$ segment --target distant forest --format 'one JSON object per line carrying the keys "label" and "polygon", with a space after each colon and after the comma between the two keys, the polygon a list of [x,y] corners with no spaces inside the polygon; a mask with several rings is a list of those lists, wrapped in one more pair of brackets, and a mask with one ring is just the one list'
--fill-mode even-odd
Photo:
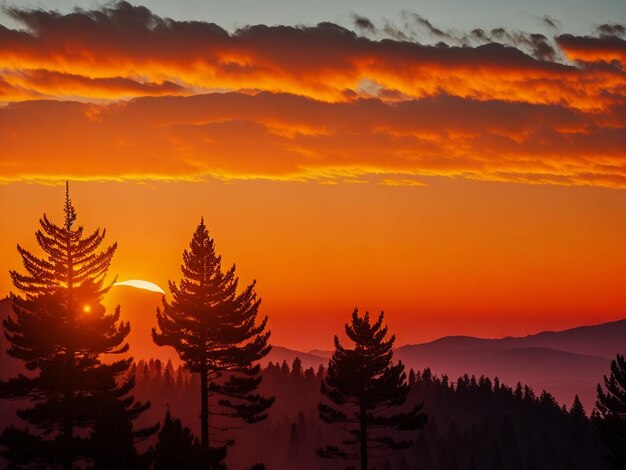
{"label": "distant forest", "polygon": [[[446,377],[435,377],[427,370],[409,373],[411,389],[407,406],[423,401],[428,420],[425,427],[412,435],[415,446],[371,463],[371,469],[470,470],[537,470],[544,469],[567,470],[599,470],[608,468],[602,457],[604,449],[594,425],[578,401],[567,407],[558,405],[547,391],[537,395],[527,387],[519,385],[513,388],[488,378],[462,377],[453,382]],[[258,462],[263,462],[267,469],[294,469],[313,470],[346,468],[346,462],[323,460],[315,452],[330,439],[342,440],[342,433],[332,426],[321,421],[317,410],[320,399],[320,384],[326,372],[325,368],[304,370],[297,358],[292,365],[271,363],[262,372],[261,393],[277,397],[266,421],[229,432],[238,444],[228,452],[227,467],[235,469],[246,469]],[[196,434],[199,430],[197,398],[198,378],[181,367],[174,368],[170,362],[152,361],[134,364],[132,370],[137,376],[136,396],[141,399],[150,398],[153,407],[142,418],[147,423],[162,419],[167,408]]]}

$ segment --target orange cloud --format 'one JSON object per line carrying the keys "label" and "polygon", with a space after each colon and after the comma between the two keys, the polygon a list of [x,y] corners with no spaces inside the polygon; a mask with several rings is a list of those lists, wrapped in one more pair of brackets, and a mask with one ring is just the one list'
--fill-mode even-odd
{"label": "orange cloud", "polygon": [[2,79],[6,85],[4,89],[0,86],[0,101],[20,101],[28,99],[57,98],[80,99],[86,97],[91,100],[111,100],[129,98],[141,96],[186,95],[191,93],[181,86],[171,82],[165,81],[161,83],[145,82],[123,77],[95,78],[47,70],[22,70],[18,72],[6,71]]}
{"label": "orange cloud", "polygon": [[[335,24],[323,23],[313,27],[249,26],[231,33],[212,23],[176,21],[159,17],[146,8],[120,2],[91,11],[79,10],[67,15],[51,11],[10,8],[5,11],[24,26],[23,31],[0,27],[0,116],[0,180],[76,178],[81,179],[246,179],[255,178],[412,184],[423,175],[442,175],[496,181],[625,187],[626,73],[611,60],[623,61],[623,40],[602,30],[597,38],[560,35],[553,46],[543,34],[510,33],[502,29],[474,33],[482,46],[423,45],[405,39],[370,39]],[[558,46],[574,63],[558,62]]]}
{"label": "orange cloud", "polygon": [[[585,62],[595,62],[602,61],[606,62],[619,61],[622,67],[626,66],[626,41],[616,36],[591,37],[587,36],[574,36],[567,33],[556,38],[557,42],[570,59]],[[621,86],[626,86],[624,80]]]}
{"label": "orange cloud", "polygon": [[[212,23],[176,21],[155,15],[148,9],[121,2],[92,11],[78,10],[68,16],[48,11],[11,8],[6,11],[26,28],[22,31],[0,28],[0,60],[4,77],[33,76],[34,71],[43,71],[65,77],[66,85],[49,88],[46,77],[16,84],[24,89],[5,100],[18,100],[28,96],[65,97],[78,95],[82,100],[146,95],[152,87],[156,92],[183,92],[171,89],[175,84],[190,93],[250,89],[290,93],[330,102],[348,101],[360,97],[377,97],[395,100],[399,96],[411,99],[444,94],[482,100],[522,101],[539,104],[566,104],[574,108],[599,110],[615,102],[614,95],[624,96],[625,71],[615,67],[593,68],[556,62],[552,53],[535,54],[540,60],[514,47],[492,42],[475,47],[432,46],[392,39],[371,40],[334,24],[322,23],[313,27],[249,26],[230,33]],[[521,41],[541,50],[551,47],[542,35],[528,35]],[[78,85],[68,77],[85,77]]]}
{"label": "orange cloud", "polygon": [[348,181],[406,181],[422,175],[442,175],[497,181],[626,187],[626,149],[624,145],[623,106],[601,114],[570,109],[564,106],[465,99],[443,95],[391,104],[378,99],[359,99],[341,103],[330,103],[292,95],[265,93],[217,93],[184,97],[151,97],[107,104],[47,101],[12,103],[0,109],[0,138],[3,142],[1,172],[3,180],[72,178],[77,179],[202,179],[208,177],[243,179],[256,178],[328,181],[340,179]]}

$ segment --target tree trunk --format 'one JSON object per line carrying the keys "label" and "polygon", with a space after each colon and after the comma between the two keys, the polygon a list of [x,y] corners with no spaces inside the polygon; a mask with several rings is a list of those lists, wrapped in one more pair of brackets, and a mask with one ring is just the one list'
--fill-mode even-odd
{"label": "tree trunk", "polygon": [[[67,388],[64,393],[64,399],[66,408],[65,411],[65,415],[63,421],[63,436],[64,440],[63,461],[63,470],[72,470],[74,461],[73,436],[73,431],[74,423],[72,417],[68,416],[69,410],[74,408],[72,403],[74,396],[74,392],[72,388]],[[74,361],[74,355],[73,351],[67,351],[67,359],[68,363],[72,368]]]}
{"label": "tree trunk", "polygon": [[208,419],[208,388],[207,377],[208,375],[206,359],[202,357],[200,371],[201,389],[201,443],[203,448],[208,452],[209,446]]}
{"label": "tree trunk", "polygon": [[362,402],[360,405],[360,450],[361,470],[367,470],[368,466],[367,432],[366,413],[365,407]]}
{"label": "tree trunk", "polygon": [[[66,234],[67,266],[67,311],[74,322],[75,316],[73,290],[73,258],[70,232],[71,226],[66,220]],[[65,449],[63,459],[63,466],[64,470],[72,470],[74,461],[73,438],[73,417],[65,415],[63,427],[64,427]],[[74,390],[71,388],[65,389],[64,397],[66,405],[69,409],[73,409]],[[66,359],[70,371],[73,371],[75,367],[75,353],[73,349],[66,350]],[[69,200],[68,186],[66,181],[66,205]]]}
{"label": "tree trunk", "polygon": [[[63,458],[63,470],[72,470],[74,461],[73,442],[73,423],[71,418],[66,418],[64,424],[64,432],[65,446]],[[69,398],[71,401],[71,396],[67,396],[72,392],[66,392],[66,400]]]}

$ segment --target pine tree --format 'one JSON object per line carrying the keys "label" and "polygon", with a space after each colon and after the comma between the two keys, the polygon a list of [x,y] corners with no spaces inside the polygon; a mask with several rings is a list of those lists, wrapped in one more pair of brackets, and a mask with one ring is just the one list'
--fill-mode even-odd
{"label": "pine tree", "polygon": [[201,451],[199,442],[188,427],[184,427],[179,419],[173,419],[168,408],[164,421],[164,423],[158,434],[158,440],[155,447],[154,458],[154,470],[174,470],[178,469],[195,470],[200,470],[202,466]]}
{"label": "pine tree", "polygon": [[107,314],[100,300],[111,286],[103,283],[117,244],[99,251],[107,231],[99,229],[85,237],[83,227],[75,225],[77,215],[69,196],[69,185],[66,185],[65,216],[63,226],[56,225],[44,215],[39,221],[41,228],[34,234],[46,257],[40,258],[18,245],[18,250],[27,274],[10,271],[14,286],[21,294],[10,294],[14,314],[3,322],[6,337],[9,343],[8,354],[25,362],[26,370],[33,372],[0,383],[0,397],[7,399],[31,400],[32,406],[18,411],[18,416],[31,425],[30,429],[6,428],[0,438],[0,442],[4,447],[3,456],[16,465],[25,464],[61,465],[69,470],[77,459],[87,459],[99,464],[98,443],[102,437],[102,410],[110,405],[122,412],[116,416],[127,428],[127,451],[134,437],[144,437],[156,431],[156,427],[133,432],[131,421],[149,407],[150,403],[140,404],[127,394],[134,388],[134,378],[126,375],[133,358],[123,359],[106,365],[101,362],[101,355],[126,353],[130,346],[124,341],[130,330],[130,325],[121,321],[119,306],[113,314]]}
{"label": "pine tree", "polygon": [[578,395],[576,394],[573,402],[569,412],[570,416],[574,419],[580,421],[584,421],[586,417],[585,411],[581,401],[580,400]]}
{"label": "pine tree", "polygon": [[[224,453],[226,448],[222,445],[211,450],[209,438],[209,413],[242,419],[245,423],[254,423],[266,418],[268,409],[275,399],[261,397],[256,390],[261,381],[259,360],[268,354],[271,348],[268,344],[270,332],[265,332],[267,317],[256,323],[260,301],[255,292],[255,281],[237,295],[238,279],[235,275],[235,264],[225,273],[221,267],[221,257],[216,254],[213,240],[209,235],[203,218],[194,233],[188,250],[183,253],[182,278],[179,284],[169,282],[172,301],[163,300],[163,308],[157,310],[158,329],[152,329],[153,340],[160,346],[172,346],[191,371],[199,374],[200,384],[201,422],[201,444],[211,461],[212,468]],[[209,396],[214,396],[219,399],[210,409]],[[220,444],[233,442],[221,440]]]}
{"label": "pine tree", "polygon": [[299,357],[297,357],[293,360],[291,370],[292,377],[299,378],[303,375],[303,371],[302,362]]}
{"label": "pine tree", "polygon": [[596,421],[603,441],[607,449],[606,459],[610,466],[611,470],[626,469],[626,361],[623,356],[618,354],[611,364],[611,373],[609,377],[604,376],[604,383],[606,391],[598,383],[596,408],[598,409],[599,415]]}
{"label": "pine tree", "polygon": [[355,345],[354,349],[344,348],[335,335],[335,350],[329,364],[327,374],[321,385],[321,392],[333,405],[319,403],[320,418],[327,423],[335,424],[351,434],[352,438],[343,441],[344,449],[331,444],[317,451],[321,457],[360,460],[361,470],[367,470],[369,460],[379,458],[375,451],[382,449],[400,450],[408,447],[413,443],[407,440],[399,441],[389,434],[382,434],[385,430],[410,431],[423,427],[427,417],[421,413],[422,405],[418,405],[406,412],[390,413],[390,409],[404,405],[409,391],[404,366],[400,361],[397,365],[392,363],[394,336],[387,339],[387,327],[383,325],[383,312],[375,323],[370,324],[369,313],[360,318],[355,308],[351,323],[344,326],[348,337]]}

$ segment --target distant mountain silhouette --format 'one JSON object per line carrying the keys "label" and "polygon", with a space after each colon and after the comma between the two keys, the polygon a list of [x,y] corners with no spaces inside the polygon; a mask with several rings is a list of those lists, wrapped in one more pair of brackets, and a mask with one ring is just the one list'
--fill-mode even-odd
{"label": "distant mountain silhouette", "polygon": [[626,320],[580,327],[557,332],[551,331],[517,338],[487,339],[460,336],[445,337],[430,343],[398,347],[394,355],[410,368],[419,369],[430,367],[436,374],[446,374],[453,380],[464,373],[497,377],[503,382],[514,385],[517,381],[526,382],[538,393],[545,389],[551,392],[562,403],[571,404],[575,394],[578,394],[589,411],[595,404],[596,386],[609,369],[610,360],[618,353],[626,353]]}
{"label": "distant mountain silhouette", "polygon": [[121,318],[125,321],[130,321],[131,331],[127,339],[130,346],[130,353],[135,359],[148,358],[161,359],[164,363],[171,359],[177,366],[180,361],[176,352],[170,347],[159,347],[153,341],[151,335],[151,328],[156,326],[156,308],[162,306],[162,300],[163,294],[127,286],[114,286],[106,295],[103,302],[109,312],[113,312],[115,307],[121,305]]}
{"label": "distant mountain silhouette", "polygon": [[[463,374],[486,375],[492,378],[497,376],[503,382],[513,386],[519,381],[533,387],[537,394],[544,389],[550,391],[560,403],[570,404],[577,393],[589,412],[595,404],[596,385],[609,370],[610,361],[617,353],[626,354],[626,319],[597,325],[579,327],[557,332],[549,331],[523,337],[511,337],[499,339],[486,339],[464,336],[444,337],[428,343],[401,346],[395,350],[395,358],[403,361],[408,369],[412,368],[416,370],[428,367],[436,374],[446,374],[453,381]],[[171,348],[160,348],[153,344],[150,335],[150,326],[153,322],[155,308],[160,304],[160,294],[124,287],[111,293],[112,297],[106,301],[108,308],[119,303],[122,307],[122,317],[131,322],[131,353],[137,359],[153,357],[166,361],[170,359],[177,365],[178,359]],[[281,363],[286,360],[290,366],[296,357],[300,358],[304,367],[317,369],[319,365],[328,363],[329,351],[319,350],[303,352],[274,345],[270,354],[261,362],[264,367],[268,362]],[[23,370],[21,364],[6,355],[6,341],[2,335],[0,339],[0,378],[8,378]],[[6,318],[11,309],[9,299],[2,299],[0,303],[0,319]],[[145,316],[149,316],[151,321],[145,322]]]}
{"label": "distant mountain silhouette", "polygon": [[328,358],[321,355],[313,354],[312,352],[308,353],[298,351],[279,346],[273,345],[271,351],[262,361],[263,366],[265,366],[270,362],[282,364],[285,360],[291,368],[293,360],[297,357],[302,361],[302,364],[305,369],[312,367],[317,370],[319,366],[328,362]]}
{"label": "distant mountain silhouette", "polygon": [[626,349],[626,319],[617,321],[595,325],[578,327],[561,331],[547,331],[523,337],[509,337],[498,339],[486,339],[464,336],[452,336],[444,337],[429,343],[403,346],[398,349],[428,346],[433,351],[440,349],[445,350],[465,350],[477,348],[515,349],[528,347],[553,349],[561,351],[593,356],[603,357],[609,359],[614,358],[615,354]]}
{"label": "distant mountain silhouette", "polygon": [[[570,404],[578,393],[586,408],[591,411],[595,403],[596,386],[609,369],[610,360],[618,353],[626,353],[626,319],[614,322],[580,327],[557,332],[549,331],[523,337],[511,337],[499,339],[486,339],[464,336],[449,336],[427,343],[402,346],[395,350],[395,358],[403,361],[407,367],[417,370],[429,367],[436,374],[446,374],[453,381],[464,374],[485,375],[492,378],[497,376],[503,382],[513,386],[519,381],[528,384],[539,394],[544,389],[549,391],[562,403]],[[302,353],[274,346],[273,354],[266,359],[274,362],[291,361],[298,355],[307,366],[315,367],[328,362],[328,351],[318,350]]]}
{"label": "distant mountain silhouette", "polygon": [[332,351],[330,350],[326,350],[314,349],[307,352],[310,354],[326,358],[330,358],[332,355]]}

